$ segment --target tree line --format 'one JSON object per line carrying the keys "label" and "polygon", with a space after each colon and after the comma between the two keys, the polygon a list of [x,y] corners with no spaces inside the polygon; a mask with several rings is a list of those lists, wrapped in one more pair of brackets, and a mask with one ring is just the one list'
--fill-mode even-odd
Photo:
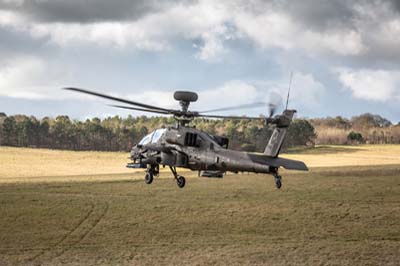
{"label": "tree line", "polygon": [[[175,125],[174,117],[150,117],[142,116],[134,117],[130,115],[125,118],[117,116],[102,119],[96,118],[81,120],[71,119],[67,116],[58,116],[54,118],[46,117],[39,119],[33,116],[19,115],[8,116],[0,112],[0,145],[22,147],[32,147],[58,149],[80,150],[117,151],[128,151],[148,133],[163,126]],[[383,144],[400,144],[400,124],[394,125],[388,120],[378,115],[368,114],[363,114],[349,119],[341,117],[310,119],[294,119],[288,130],[287,138],[284,143],[284,149],[299,146],[312,146],[316,144],[356,144],[360,143]],[[224,120],[197,118],[192,121],[192,125],[210,134],[225,136],[230,139],[230,148],[246,151],[253,151],[262,152],[272,132],[271,127],[267,126],[263,120]]]}
{"label": "tree line", "polygon": [[349,119],[341,117],[341,116],[315,119],[311,119],[310,122],[314,127],[317,133],[316,144],[355,144],[359,143],[376,144],[400,144],[400,123],[396,124],[392,124],[389,120],[379,115],[367,113],[356,116]]}
{"label": "tree line", "polygon": [[[19,115],[8,116],[0,112],[0,145],[22,147],[32,147],[58,149],[77,150],[120,151],[128,151],[148,133],[158,128],[176,124],[173,117],[150,117],[142,116],[136,117],[130,116],[123,118],[116,116],[103,119],[96,118],[88,119],[84,121],[71,119],[67,116],[58,116],[54,118],[46,117],[39,119],[33,116]],[[210,134],[227,136],[230,140],[230,148],[247,151],[263,151],[272,132],[271,128],[262,120],[218,120],[197,118],[192,121],[192,125]],[[309,121],[302,119],[295,119],[289,129],[285,147],[313,145],[316,137],[314,128]]]}

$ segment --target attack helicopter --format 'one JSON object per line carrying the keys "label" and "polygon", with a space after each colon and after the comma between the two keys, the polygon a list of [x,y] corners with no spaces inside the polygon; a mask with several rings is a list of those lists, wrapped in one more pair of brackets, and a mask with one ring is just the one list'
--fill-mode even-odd
{"label": "attack helicopter", "polygon": [[[282,185],[282,178],[278,171],[280,167],[291,170],[298,170],[307,171],[308,169],[304,162],[278,157],[288,129],[296,110],[290,110],[286,107],[282,114],[274,115],[276,106],[270,103],[270,117],[225,116],[208,113],[253,107],[261,103],[222,108],[201,112],[188,110],[190,103],[198,101],[198,96],[195,92],[185,91],[176,91],[173,98],[180,103],[181,110],[165,108],[133,101],[79,88],[63,88],[67,90],[91,95],[126,104],[124,105],[110,105],[117,108],[166,115],[172,115],[176,121],[176,125],[158,129],[145,136],[139,143],[132,148],[130,155],[131,162],[126,166],[130,168],[145,168],[145,184],[151,184],[155,176],[160,175],[160,166],[169,167],[179,188],[183,188],[186,183],[185,177],[178,174],[177,168],[185,168],[199,172],[202,176],[220,178],[227,172],[249,172],[269,174],[274,177],[276,188],[280,189]],[[196,117],[215,119],[245,119],[258,120],[263,119],[269,125],[274,127],[272,134],[265,149],[264,153],[257,153],[245,152],[229,149],[229,139],[222,136],[211,135],[188,124]]]}

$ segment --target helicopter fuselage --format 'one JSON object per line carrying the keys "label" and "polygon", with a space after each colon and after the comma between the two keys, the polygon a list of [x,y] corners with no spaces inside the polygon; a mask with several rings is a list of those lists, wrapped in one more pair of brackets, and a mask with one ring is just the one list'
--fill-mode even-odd
{"label": "helicopter fuselage", "polygon": [[174,128],[160,129],[146,136],[143,141],[131,149],[131,158],[133,162],[130,167],[141,168],[145,168],[157,165],[179,167],[200,171],[241,172],[268,173],[275,174],[285,159],[269,157],[263,154],[250,153],[228,149],[228,139],[223,137],[210,135],[195,128],[179,126],[178,128]]}
{"label": "helicopter fuselage", "polygon": [[[131,168],[146,168],[145,180],[146,184],[152,184],[154,175],[159,175],[159,166],[169,166],[180,189],[185,186],[185,178],[177,173],[176,168],[181,167],[193,170],[204,171],[203,176],[212,177],[221,177],[226,171],[240,172],[271,173],[275,178],[276,188],[281,188],[281,176],[277,173],[280,167],[295,170],[308,170],[307,166],[302,162],[278,157],[281,149],[289,126],[297,110],[288,110],[289,92],[286,104],[286,108],[281,115],[274,116],[276,105],[269,103],[270,111],[269,117],[250,117],[217,115],[208,113],[255,107],[261,103],[233,106],[198,112],[189,110],[190,103],[197,101],[198,97],[197,93],[186,91],[176,91],[173,98],[180,103],[181,110],[165,108],[144,103],[125,99],[79,88],[69,88],[64,89],[91,95],[126,104],[124,105],[111,105],[116,108],[167,115],[172,115],[177,121],[177,126],[159,129],[145,136],[131,151],[131,158],[133,162],[127,165]],[[265,120],[267,125],[273,125],[274,129],[263,154],[242,152],[228,149],[229,140],[224,137],[210,135],[193,127],[185,126],[197,117],[212,119],[238,119]]]}

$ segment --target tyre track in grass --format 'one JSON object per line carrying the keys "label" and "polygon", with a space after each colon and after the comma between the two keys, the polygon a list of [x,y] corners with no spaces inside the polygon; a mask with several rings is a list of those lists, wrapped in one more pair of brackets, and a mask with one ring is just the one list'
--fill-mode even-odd
{"label": "tyre track in grass", "polygon": [[58,247],[70,236],[76,231],[79,229],[79,228],[92,214],[95,208],[95,206],[92,201],[91,203],[90,201],[90,209],[82,219],[66,234],[58,241],[50,247],[48,248],[44,248],[38,253],[31,257],[26,260],[26,262],[32,262],[40,258],[46,254],[46,252],[50,252]]}
{"label": "tyre track in grass", "polygon": [[25,264],[40,264],[53,261],[53,260],[58,258],[78,244],[88,236],[101,221],[108,212],[109,206],[107,202],[101,203],[92,200],[90,203],[90,209],[80,221],[66,234],[63,237],[50,247],[44,248],[39,252],[33,256],[25,260]]}
{"label": "tyre track in grass", "polygon": [[[103,207],[99,208],[100,210],[98,214],[94,214],[90,217],[94,217],[93,221],[92,222],[88,228],[81,234],[79,236],[76,240],[72,241],[69,245],[61,245],[62,248],[58,254],[52,258],[52,260],[60,257],[66,253],[68,251],[76,246],[88,236],[96,227],[105,216],[107,214],[109,207],[109,203],[105,202]],[[66,244],[69,241],[65,241]]]}

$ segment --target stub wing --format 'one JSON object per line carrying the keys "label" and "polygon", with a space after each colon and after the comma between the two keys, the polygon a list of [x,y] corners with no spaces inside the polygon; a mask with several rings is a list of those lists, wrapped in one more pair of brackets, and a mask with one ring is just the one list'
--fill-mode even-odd
{"label": "stub wing", "polygon": [[277,158],[259,154],[249,154],[250,157],[254,162],[264,164],[275,167],[282,167],[289,170],[295,170],[308,171],[308,168],[304,162],[300,161],[282,158]]}

